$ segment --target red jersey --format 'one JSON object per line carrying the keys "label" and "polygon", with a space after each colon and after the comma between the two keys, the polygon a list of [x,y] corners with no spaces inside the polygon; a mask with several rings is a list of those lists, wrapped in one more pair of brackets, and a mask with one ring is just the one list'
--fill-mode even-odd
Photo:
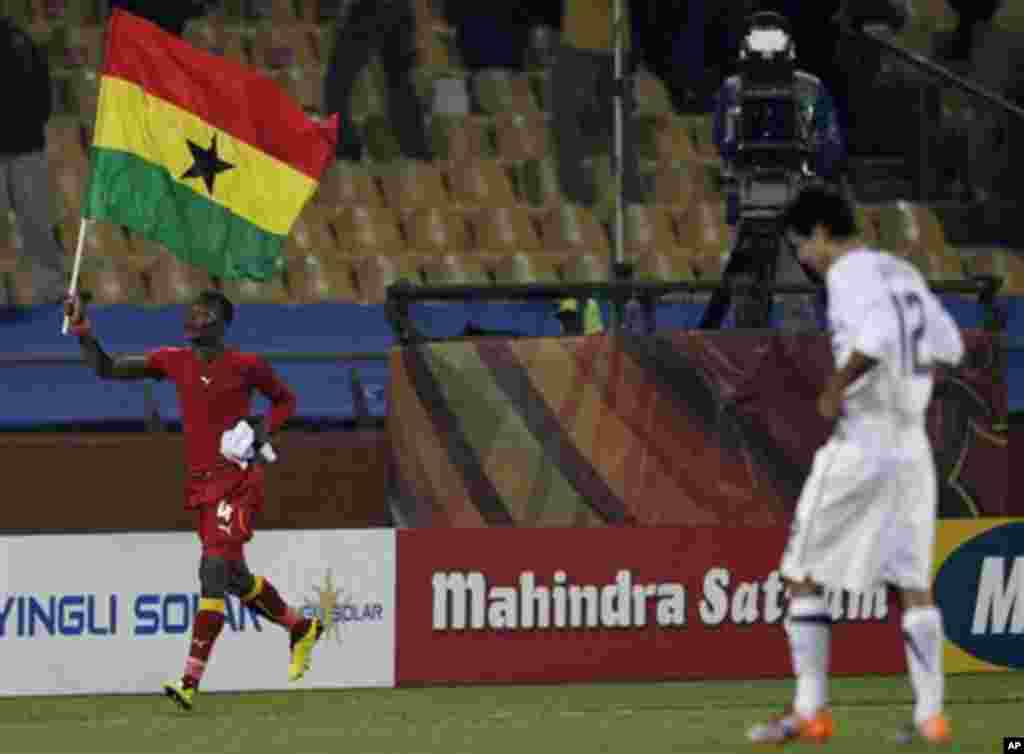
{"label": "red jersey", "polygon": [[272,404],[267,421],[267,431],[274,431],[295,413],[296,399],[291,389],[279,379],[268,362],[261,356],[228,349],[207,364],[188,347],[163,347],[147,354],[146,367],[175,382],[184,428],[187,467],[191,473],[208,471],[227,463],[220,453],[220,440],[222,433],[250,414],[251,397],[254,390],[261,392]]}

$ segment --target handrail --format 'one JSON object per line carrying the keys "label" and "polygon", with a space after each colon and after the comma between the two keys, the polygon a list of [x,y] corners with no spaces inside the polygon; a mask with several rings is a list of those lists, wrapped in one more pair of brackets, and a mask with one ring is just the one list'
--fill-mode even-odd
{"label": "handrail", "polygon": [[842,24],[841,29],[843,33],[854,38],[865,40],[897,56],[914,67],[931,75],[1024,121],[1024,109],[1011,102],[998,94],[968,79],[959,76],[948,69],[921,55],[905,48],[869,30],[858,28],[848,24]]}
{"label": "handrail", "polygon": [[[388,361],[389,355],[385,352],[261,352],[261,355],[269,361],[279,363],[318,363],[372,361]],[[80,356],[67,354],[25,353],[23,354],[0,354],[0,367],[12,367],[36,365],[70,366],[85,364]]]}
{"label": "handrail", "polygon": [[[465,285],[417,286],[405,279],[387,287],[386,314],[399,342],[404,345],[431,339],[418,331],[411,321],[409,306],[416,302],[465,300],[484,301],[523,301],[597,298],[607,300],[617,306],[632,300],[639,301],[645,310],[648,332],[653,331],[653,311],[658,298],[677,293],[709,293],[723,289],[742,294],[754,290],[786,295],[812,295],[820,293],[823,287],[809,284],[787,284],[744,281],[717,281],[639,282],[635,281],[543,284],[526,283],[485,286]],[[977,276],[969,281],[932,281],[929,286],[934,292],[976,295],[988,316],[988,329],[1001,330],[995,299],[1003,279],[990,276]]]}

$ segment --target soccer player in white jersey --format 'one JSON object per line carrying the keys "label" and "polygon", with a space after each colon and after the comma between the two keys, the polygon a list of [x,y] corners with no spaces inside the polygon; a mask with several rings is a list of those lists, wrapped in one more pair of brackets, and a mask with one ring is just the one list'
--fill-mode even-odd
{"label": "soccer player in white jersey", "polygon": [[937,503],[937,480],[924,419],[933,388],[933,371],[938,364],[957,365],[963,357],[963,343],[956,325],[912,264],[866,246],[858,234],[853,204],[833,190],[816,187],[803,190],[784,214],[783,225],[804,263],[816,269],[827,281],[829,319],[835,368],[817,403],[820,415],[837,422],[829,440],[818,450],[798,503],[780,571],[791,595],[785,622],[796,680],[795,700],[790,712],[749,729],[748,738],[754,743],[781,743],[792,740],[824,741],[832,735],[833,723],[827,704],[830,620],[822,588],[865,593],[885,583],[899,589],[903,608],[902,623],[908,667],[916,701],[912,722],[899,739],[945,743],[951,739],[951,727],[943,713],[942,616],[931,595],[931,563]]}

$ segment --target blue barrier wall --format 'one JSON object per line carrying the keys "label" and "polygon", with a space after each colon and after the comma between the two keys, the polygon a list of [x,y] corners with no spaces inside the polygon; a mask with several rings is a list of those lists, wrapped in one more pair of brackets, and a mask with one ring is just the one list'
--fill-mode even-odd
{"label": "blue barrier wall", "polygon": [[[145,415],[147,389],[163,421],[179,420],[173,386],[165,384],[102,382],[80,364],[2,366],[3,390],[0,394],[0,427],[10,428],[59,423],[139,420]],[[382,306],[335,304],[292,306],[249,304],[240,307],[228,341],[244,350],[285,353],[387,352],[395,343]],[[299,394],[299,417],[308,420],[347,420],[359,415],[361,409],[376,417],[385,415],[388,368],[386,361],[304,362],[275,362],[275,367]],[[538,336],[555,336],[561,332],[550,303],[475,303],[467,304],[419,304],[411,307],[412,322],[431,337],[457,337],[471,323],[482,329]],[[94,308],[90,315],[103,345],[111,353],[141,352],[160,345],[182,344],[182,307],[152,308],[113,306]],[[57,307],[41,307],[0,312],[0,354],[7,358],[24,354],[78,356],[77,340],[60,335],[61,314]],[[658,330],[693,328],[700,320],[703,304],[660,304],[655,311]],[[1024,410],[1024,352],[1010,352],[1007,372],[1011,410]],[[971,300],[947,295],[947,304],[962,327],[975,328],[982,325],[982,312]],[[1001,299],[1007,310],[1011,335],[1024,335],[1024,298]]]}

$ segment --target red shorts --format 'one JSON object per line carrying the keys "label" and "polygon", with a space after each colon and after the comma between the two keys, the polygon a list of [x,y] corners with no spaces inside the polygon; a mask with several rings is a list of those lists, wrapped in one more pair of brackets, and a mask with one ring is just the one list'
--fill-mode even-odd
{"label": "red shorts", "polygon": [[263,467],[251,464],[246,471],[235,468],[220,470],[193,477],[188,484],[186,506],[196,509],[198,535],[202,544],[204,555],[218,556],[230,560],[240,560],[244,558],[243,547],[253,536],[255,514],[262,508],[264,473]]}

